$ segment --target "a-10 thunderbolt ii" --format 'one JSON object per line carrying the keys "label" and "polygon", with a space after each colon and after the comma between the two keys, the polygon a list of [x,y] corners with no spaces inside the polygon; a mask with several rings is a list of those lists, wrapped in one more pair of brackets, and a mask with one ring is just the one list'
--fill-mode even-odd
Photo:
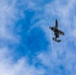
{"label": "a-10 thunderbolt ii", "polygon": [[64,31],[63,33],[62,31],[58,29],[58,22],[56,18],[55,26],[53,27],[50,26],[49,29],[51,29],[54,33],[55,37],[53,37],[53,40],[57,42],[61,42],[61,40],[56,39],[59,38],[60,33],[62,35],[64,35]]}

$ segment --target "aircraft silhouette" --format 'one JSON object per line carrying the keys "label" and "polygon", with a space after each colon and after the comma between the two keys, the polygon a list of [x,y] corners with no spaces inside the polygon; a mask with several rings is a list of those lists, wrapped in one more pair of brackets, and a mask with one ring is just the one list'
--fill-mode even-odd
{"label": "aircraft silhouette", "polygon": [[53,37],[53,40],[57,42],[61,42],[61,40],[56,39],[59,38],[60,33],[62,35],[64,35],[64,31],[63,33],[62,31],[58,29],[58,23],[57,18],[55,22],[55,27],[49,27],[49,29],[51,29],[54,33],[55,37]]}

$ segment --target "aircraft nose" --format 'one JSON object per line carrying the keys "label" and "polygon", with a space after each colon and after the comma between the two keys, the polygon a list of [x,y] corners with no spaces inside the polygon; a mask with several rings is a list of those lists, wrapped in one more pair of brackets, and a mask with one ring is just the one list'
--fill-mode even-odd
{"label": "aircraft nose", "polygon": [[53,27],[49,27],[49,29],[53,30]]}
{"label": "aircraft nose", "polygon": [[53,30],[53,27],[51,27],[51,30]]}

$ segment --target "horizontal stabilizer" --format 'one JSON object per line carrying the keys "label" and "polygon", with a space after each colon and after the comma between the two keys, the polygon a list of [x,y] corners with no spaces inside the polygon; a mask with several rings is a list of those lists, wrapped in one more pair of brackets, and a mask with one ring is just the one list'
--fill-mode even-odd
{"label": "horizontal stabilizer", "polygon": [[61,40],[58,40],[55,38],[52,39],[57,42],[61,42]]}
{"label": "horizontal stabilizer", "polygon": [[61,42],[61,40],[56,40],[57,42]]}

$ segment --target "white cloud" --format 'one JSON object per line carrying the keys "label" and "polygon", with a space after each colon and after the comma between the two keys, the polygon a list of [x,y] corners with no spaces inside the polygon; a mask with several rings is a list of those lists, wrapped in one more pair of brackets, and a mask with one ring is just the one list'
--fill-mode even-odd
{"label": "white cloud", "polygon": [[[15,5],[12,4],[12,3],[9,3],[8,1],[2,1],[2,0],[0,1],[0,39],[5,39],[6,40],[12,41],[12,42],[15,41],[15,42],[18,42],[19,40],[17,40],[18,38],[16,35],[14,36],[14,35],[12,31],[13,31],[13,28],[15,25],[14,23],[19,19],[17,18],[16,14],[17,14],[18,11],[15,9]],[[16,40],[17,40],[17,41]]]}
{"label": "white cloud", "polygon": [[19,59],[16,63],[9,63],[11,60],[6,61],[2,62],[0,62],[0,74],[3,75],[44,75],[44,70],[40,68],[38,69],[34,67],[36,66],[30,65],[29,65],[26,59],[27,58],[23,58]]}
{"label": "white cloud", "polygon": [[[68,38],[70,37],[71,39],[72,37],[76,38],[75,32],[76,34],[76,28],[74,30],[71,28],[71,24],[73,24],[73,27],[76,27],[75,25],[76,24],[75,20],[74,5],[75,7],[75,0],[69,0],[66,4],[65,6],[61,5],[60,0],[58,1],[54,1],[51,3],[46,4],[45,7],[39,9],[39,8],[33,1],[27,2],[29,1],[22,2],[23,5],[25,5],[25,9],[33,9],[37,11],[38,10],[44,9],[43,10],[44,12],[42,16],[35,16],[41,19],[37,24],[36,26],[38,26],[38,23],[42,29],[43,27],[43,31],[44,30],[46,34],[46,38],[50,41],[51,41],[50,38],[49,34],[50,34],[49,29],[48,31],[48,27],[50,24],[50,22],[53,22],[48,19],[52,17],[50,16],[58,17],[59,21],[60,21],[59,25],[62,25],[62,29],[63,27],[65,31],[68,35],[68,36],[64,35]],[[26,57],[24,58],[19,59],[15,64],[12,60],[13,58],[14,57],[10,55],[10,51],[9,51],[8,47],[4,47],[6,48],[1,48],[0,51],[0,75],[44,75],[46,71],[42,68],[36,68],[34,64],[33,65],[29,65],[27,60]],[[15,15],[17,15],[19,11],[15,6],[16,6],[16,1],[18,0],[15,0],[9,3],[8,1],[1,1],[0,4],[0,39],[4,39],[9,40],[12,42],[17,42],[17,44],[20,40],[20,38],[13,33],[12,30],[15,25],[15,21],[19,20],[17,19],[19,18]],[[59,47],[58,45],[54,45],[54,50],[56,55],[55,56],[56,60],[55,58],[55,64],[54,61],[54,60],[52,56],[52,53],[48,53],[51,52],[50,50],[46,53],[40,53],[37,58],[41,61],[41,63],[47,66],[51,69],[50,67],[56,66],[54,64],[58,65],[59,64],[61,63],[64,64],[67,70],[71,71],[71,75],[72,75],[76,74],[75,72],[76,72],[75,61],[76,59],[75,58],[76,56],[74,52],[70,50],[70,48],[67,47],[67,43],[66,38],[64,42],[65,44],[62,43],[62,45],[59,44]],[[31,31],[35,26],[34,24],[28,31]],[[24,14],[22,10],[21,12],[21,16],[24,17]],[[73,15],[73,21],[72,23],[71,18]],[[48,22],[48,26],[44,26]],[[57,57],[60,57],[64,59],[60,59]],[[27,4],[27,8],[26,6],[25,4]],[[64,61],[66,62],[61,62]],[[74,14],[72,14],[73,12]],[[47,21],[46,23],[45,21],[46,21]],[[71,35],[73,36],[69,36]],[[48,49],[50,49],[49,47]],[[67,50],[68,48],[69,50]],[[42,17],[43,16],[45,17]],[[68,40],[69,42],[69,39]],[[73,60],[70,60],[71,59]]]}
{"label": "white cloud", "polygon": [[[11,54],[13,49],[10,50],[8,46],[7,47],[7,43],[6,45],[2,46],[2,48],[0,48],[0,75],[44,75],[44,71],[43,68],[36,68],[34,64],[32,65],[29,64],[26,58],[26,57],[20,59],[16,62],[13,61],[14,57],[13,59],[13,54]],[[16,7],[16,1],[18,0],[15,0],[11,2],[8,1],[10,0],[3,1],[1,0],[0,3],[0,39],[3,40],[4,40],[3,43],[4,41],[9,40],[7,42],[13,43],[12,42],[16,43],[20,43],[20,37],[14,34],[13,31],[13,30],[15,26],[15,22],[18,21],[19,17],[18,19],[17,15],[19,12],[19,11]],[[23,14],[24,11],[22,11],[19,16],[23,17],[24,15],[23,16],[24,12]],[[34,5],[31,3],[32,9]],[[30,4],[29,1],[28,3]],[[26,1],[25,2],[26,4]]]}

